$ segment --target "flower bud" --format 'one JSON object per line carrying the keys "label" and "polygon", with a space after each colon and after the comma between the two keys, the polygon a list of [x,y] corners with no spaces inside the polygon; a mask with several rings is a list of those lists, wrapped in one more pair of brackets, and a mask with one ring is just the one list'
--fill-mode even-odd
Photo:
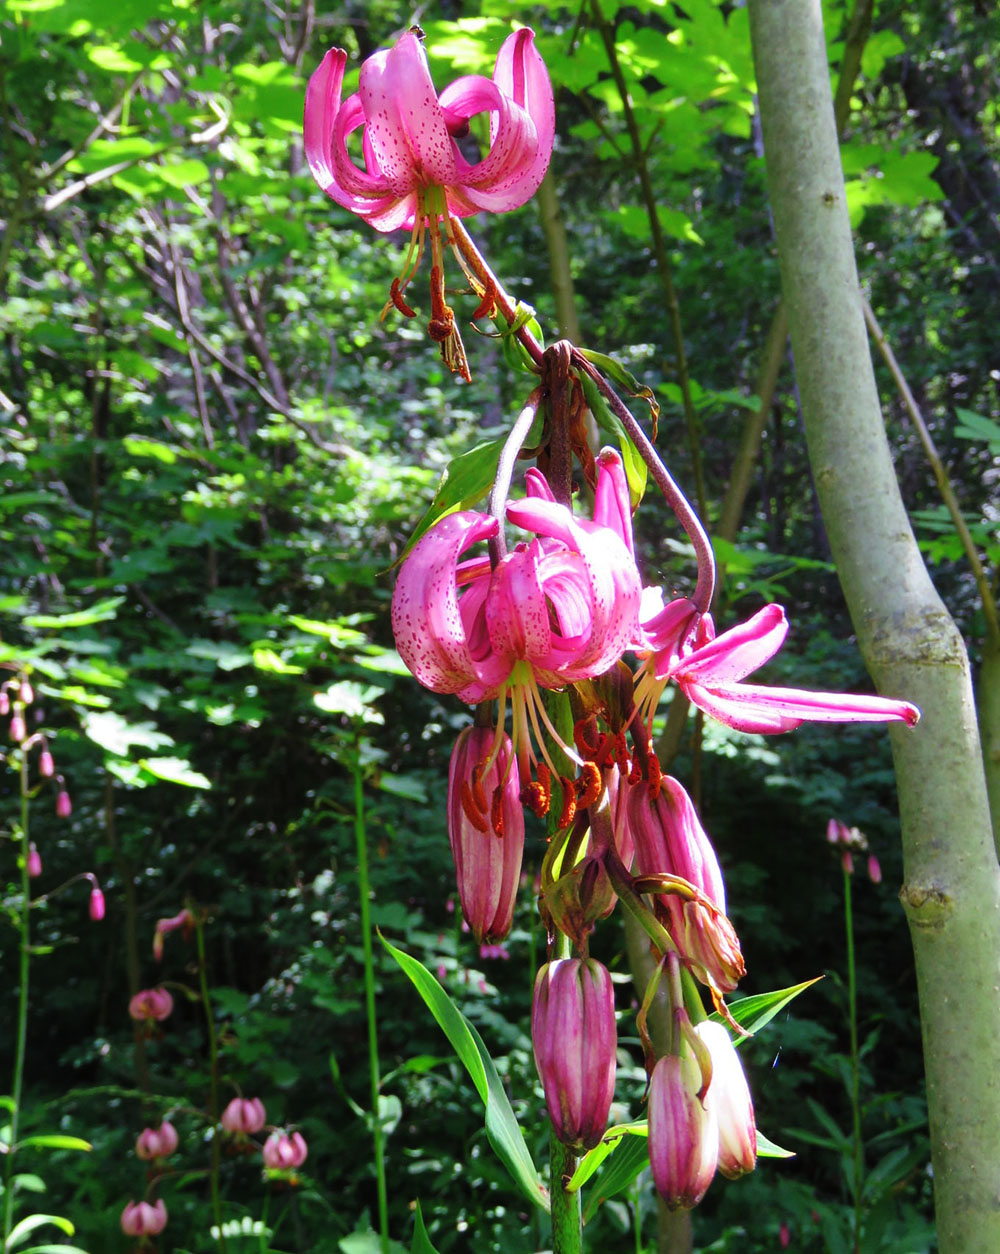
{"label": "flower bud", "polygon": [[264,1127],[266,1120],[265,1108],[260,1098],[246,1099],[236,1097],[229,1102],[222,1114],[221,1123],[224,1130],[235,1135],[247,1135],[257,1133]]}
{"label": "flower bud", "polygon": [[874,884],[881,884],[882,876],[880,864],[878,858],[873,854],[868,856],[867,867],[868,879]]}
{"label": "flower bud", "polygon": [[708,1049],[712,1064],[712,1075],[704,1104],[716,1114],[719,1132],[719,1170],[728,1177],[734,1179],[753,1170],[756,1164],[756,1132],[753,1105],[743,1067],[728,1031],[721,1023],[706,1020],[694,1026],[694,1030]]}
{"label": "flower bud", "polygon": [[139,1158],[145,1161],[150,1161],[167,1158],[176,1151],[178,1144],[178,1135],[173,1125],[167,1121],[163,1121],[158,1129],[147,1127],[139,1134],[136,1143],[136,1153]]}
{"label": "flower bud", "polygon": [[129,1014],[132,1019],[140,1022],[145,1021],[163,1021],[169,1016],[173,1008],[173,999],[170,993],[162,987],[142,990],[132,997],[129,1003]]}
{"label": "flower bud", "polygon": [[14,714],[11,718],[9,732],[10,739],[15,742],[19,743],[25,740],[27,734],[26,729],[25,721],[20,711],[16,709]]}
{"label": "flower bud", "polygon": [[100,887],[96,885],[92,887],[89,902],[89,916],[91,921],[98,922],[104,919],[105,911],[105,900],[104,895]]}
{"label": "flower bud", "polygon": [[64,818],[68,818],[72,812],[72,805],[70,797],[68,793],[65,789],[60,789],[56,801],[56,806],[55,810],[57,817]]}
{"label": "flower bud", "polygon": [[135,1236],[157,1235],[165,1228],[168,1216],[164,1202],[161,1198],[154,1205],[144,1201],[127,1203],[121,1217],[121,1228],[126,1235]]}
{"label": "flower bud", "polygon": [[549,1117],[558,1138],[566,1144],[590,1149],[598,1143],[605,1130],[614,1090],[617,1039],[614,1010],[614,996],[610,973],[601,963],[591,959],[559,959],[542,966],[535,980],[532,1011],[532,1036],[536,1066],[543,1085]]}
{"label": "flower bud", "polygon": [[27,873],[30,878],[38,878],[42,873],[42,861],[39,853],[33,842],[29,848],[27,859]]}
{"label": "flower bud", "polygon": [[651,1077],[648,1102],[649,1157],[655,1186],[669,1209],[690,1208],[698,1204],[709,1186],[717,1166],[719,1147],[719,1136],[715,1111],[698,1098],[702,1081],[700,1069],[693,1058],[668,1055],[658,1060]]}
{"label": "flower bud", "polygon": [[0,689],[0,716],[5,716],[9,713],[10,707],[10,698],[6,686]]}
{"label": "flower bud", "polygon": [[54,761],[51,753],[47,748],[43,748],[39,756],[38,767],[40,775],[47,778],[52,777],[54,773]]}
{"label": "flower bud", "polygon": [[34,699],[34,693],[31,684],[27,679],[23,679],[20,684],[18,698],[25,705],[30,704]]}
{"label": "flower bud", "polygon": [[188,908],[184,908],[175,916],[158,920],[155,927],[153,943],[153,953],[155,960],[160,961],[163,955],[164,937],[168,933],[182,929],[185,940],[190,936],[196,925],[196,921],[192,912]]}
{"label": "flower bud", "polygon": [[265,1165],[268,1169],[285,1171],[299,1168],[307,1157],[307,1145],[300,1133],[296,1131],[289,1134],[279,1131],[274,1131],[265,1142],[262,1153]]}
{"label": "flower bud", "polygon": [[463,912],[477,943],[502,940],[511,928],[524,844],[524,815],[519,798],[520,786],[516,764],[511,766],[511,741],[505,733],[493,763],[483,771],[496,738],[492,729],[469,726],[459,734],[451,756],[447,807],[448,829]]}

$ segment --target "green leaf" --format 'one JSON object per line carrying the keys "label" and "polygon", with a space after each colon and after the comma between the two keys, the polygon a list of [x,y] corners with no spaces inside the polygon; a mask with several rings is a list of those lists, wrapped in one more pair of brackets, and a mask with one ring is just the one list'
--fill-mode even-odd
{"label": "green leaf", "polygon": [[117,757],[128,757],[132,745],[139,745],[149,749],[158,749],[175,743],[170,736],[157,730],[154,724],[149,722],[130,724],[119,715],[113,712],[92,713],[87,711],[82,717],[83,730],[89,739]]}
{"label": "green leaf", "polygon": [[276,653],[272,649],[265,647],[253,647],[253,663],[256,669],[267,672],[285,675],[295,675],[304,673],[304,668],[287,663]]}
{"label": "green leaf", "polygon": [[[824,977],[820,976],[793,986],[763,994],[754,995],[732,1003],[728,1007],[730,1014],[747,1032],[756,1033],[775,1017],[782,1008],[807,989]],[[725,1019],[716,1011],[709,1017],[716,1022],[725,1023]],[[734,1044],[738,1046],[747,1038],[740,1036],[734,1036]]]}
{"label": "green leaf", "polygon": [[392,945],[380,935],[383,944],[411,981],[449,1040],[469,1074],[486,1109],[485,1127],[490,1143],[526,1197],[535,1205],[548,1212],[549,1206],[548,1193],[537,1172],[493,1061],[474,1026],[463,1016],[434,976],[418,961]]}
{"label": "green leaf", "polygon": [[645,463],[620,420],[613,412],[597,386],[586,373],[580,372],[579,377],[587,403],[599,428],[613,435],[618,441],[629,487],[630,499],[633,508],[637,507],[644,495],[646,489],[648,470]]}
{"label": "green leaf", "polygon": [[1000,455],[1000,424],[967,408],[956,407],[956,414],[959,420],[954,430],[956,437],[968,440],[984,440],[989,443],[991,451],[996,455]]}
{"label": "green leaf", "polygon": [[618,1149],[627,1135],[648,1136],[648,1126],[645,1120],[626,1125],[618,1125],[607,1130],[598,1144],[581,1159],[566,1189],[571,1192],[579,1189],[614,1151]]}
{"label": "green leaf", "polygon": [[384,689],[371,685],[366,686],[350,681],[343,681],[331,685],[323,692],[314,694],[314,703],[324,712],[344,715],[369,723],[383,724],[383,716],[370,704],[384,693]]}
{"label": "green leaf", "polygon": [[757,1153],[758,1157],[786,1158],[795,1157],[794,1152],[785,1149],[771,1142],[758,1128],[756,1133]]}
{"label": "green leaf", "polygon": [[633,1135],[627,1136],[618,1142],[620,1148],[607,1168],[598,1175],[587,1202],[584,1215],[585,1222],[591,1218],[603,1201],[627,1189],[641,1172],[649,1165],[647,1139],[640,1131],[640,1124],[632,1126]]}
{"label": "green leaf", "polygon": [[87,1254],[87,1252],[78,1247],[62,1243],[33,1246],[22,1252],[22,1254]]}
{"label": "green leaf", "polygon": [[423,1221],[419,1199],[417,1199],[415,1205],[414,1235],[411,1243],[410,1254],[439,1254],[431,1242]]}
{"label": "green leaf", "polygon": [[144,758],[139,760],[139,765],[150,774],[161,780],[192,788],[209,789],[213,786],[208,778],[191,768],[188,761],[174,757],[163,757],[161,758]]}
{"label": "green leaf", "polygon": [[61,1134],[40,1134],[25,1138],[18,1143],[18,1149],[31,1147],[59,1149],[73,1149],[83,1151],[91,1151],[92,1145],[88,1142],[78,1137]]}
{"label": "green leaf", "polygon": [[27,627],[45,629],[64,629],[82,627],[114,619],[118,608],[125,601],[124,597],[119,596],[105,599],[96,603],[88,609],[66,613],[61,615],[32,615],[25,618],[24,622]]}
{"label": "green leaf", "polygon": [[196,159],[189,159],[172,164],[160,166],[158,172],[163,181],[172,187],[179,189],[206,181],[209,177],[209,168],[203,161]]}
{"label": "green leaf", "polygon": [[35,1214],[26,1217],[14,1226],[7,1241],[7,1249],[12,1249],[18,1245],[39,1227],[49,1224],[58,1227],[66,1236],[73,1236],[75,1228],[71,1221],[63,1217],[44,1214]]}

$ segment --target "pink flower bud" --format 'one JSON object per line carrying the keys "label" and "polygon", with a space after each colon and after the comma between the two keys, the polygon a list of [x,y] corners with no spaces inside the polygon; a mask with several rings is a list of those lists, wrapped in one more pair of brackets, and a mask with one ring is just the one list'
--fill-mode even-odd
{"label": "pink flower bud", "polygon": [[787,1222],[782,1222],[779,1229],[779,1243],[782,1249],[788,1248],[791,1240],[791,1234]]}
{"label": "pink flower bud", "polygon": [[463,912],[477,943],[502,940],[511,928],[524,844],[524,815],[519,798],[520,786],[516,765],[508,771],[512,751],[510,739],[505,733],[494,761],[484,770],[495,740],[493,729],[470,727],[460,732],[451,755],[447,807],[448,829]]}
{"label": "pink flower bud", "polygon": [[128,1010],[130,1017],[137,1021],[163,1021],[169,1016],[173,1008],[173,998],[167,990],[161,987],[142,990],[130,999]]}
{"label": "pink flower bud", "polygon": [[27,860],[27,873],[30,878],[38,878],[42,873],[42,861],[39,853],[33,842],[29,848]]}
{"label": "pink flower bud", "polygon": [[0,716],[5,716],[9,713],[10,707],[10,696],[5,686],[4,688],[0,688]]}
{"label": "pink flower bud", "polygon": [[48,778],[53,776],[54,772],[54,762],[51,752],[46,748],[41,751],[39,757],[38,766],[39,772],[42,776]]}
{"label": "pink flower bud", "polygon": [[265,1166],[272,1170],[288,1171],[300,1167],[307,1157],[307,1144],[298,1131],[289,1134],[279,1131],[274,1131],[265,1142],[262,1153]]}
{"label": "pink flower bud", "polygon": [[164,936],[171,932],[182,929],[185,940],[190,936],[196,925],[196,921],[191,911],[186,908],[171,918],[165,918],[157,921],[154,934],[153,945],[153,954],[156,961],[161,961],[163,953]]}
{"label": "pink flower bud", "polygon": [[20,711],[16,711],[12,717],[10,723],[9,735],[11,740],[19,743],[25,740],[27,735],[25,722],[23,716]]}
{"label": "pink flower bud", "polygon": [[25,705],[30,704],[34,699],[34,693],[30,683],[27,679],[23,679],[20,684],[18,698]]}
{"label": "pink flower bud", "polygon": [[165,1228],[168,1216],[164,1202],[161,1198],[153,1205],[145,1201],[127,1203],[121,1217],[121,1228],[126,1235],[135,1236],[157,1235]]}
{"label": "pink flower bud", "polygon": [[231,1100],[222,1113],[221,1123],[224,1130],[235,1135],[247,1135],[257,1133],[264,1127],[266,1120],[265,1108],[260,1098],[246,1099],[236,1097]]}
{"label": "pink flower bud", "polygon": [[72,805],[70,797],[68,793],[65,789],[61,789],[57,795],[56,804],[56,815],[61,818],[68,818],[72,812]]}
{"label": "pink flower bud", "polygon": [[649,1154],[655,1186],[669,1209],[690,1208],[699,1203],[714,1176],[718,1160],[719,1136],[715,1110],[700,1101],[698,1095],[702,1082],[700,1069],[692,1058],[668,1055],[658,1061],[653,1071],[648,1096]]}
{"label": "pink flower bud", "polygon": [[103,892],[99,886],[93,886],[91,892],[89,902],[89,916],[92,921],[97,922],[103,920],[105,913],[105,900]]}
{"label": "pink flower bud", "polygon": [[590,1149],[596,1145],[605,1131],[614,1090],[617,1040],[614,1010],[614,993],[609,971],[600,963],[591,959],[560,959],[541,966],[535,981],[532,1012],[532,1036],[536,1066],[542,1082],[549,1117],[558,1138],[565,1143]]}
{"label": "pink flower bud", "polygon": [[158,1129],[147,1127],[139,1134],[136,1143],[136,1153],[139,1158],[146,1161],[150,1161],[167,1158],[176,1151],[179,1140],[176,1130],[168,1121],[163,1121]]}
{"label": "pink flower bud", "polygon": [[845,848],[841,855],[841,863],[844,873],[849,876],[853,874],[854,868],[854,864],[853,857],[850,850]]}
{"label": "pink flower bud", "polygon": [[880,864],[878,858],[874,855],[869,855],[867,863],[867,871],[870,881],[874,884],[879,884],[882,880],[882,874]]}
{"label": "pink flower bud", "polygon": [[756,1135],[754,1111],[745,1073],[729,1033],[721,1023],[707,1020],[696,1025],[694,1030],[708,1049],[712,1064],[712,1076],[705,1099],[706,1108],[713,1110],[717,1120],[719,1132],[719,1171],[733,1179],[754,1170],[756,1162]]}

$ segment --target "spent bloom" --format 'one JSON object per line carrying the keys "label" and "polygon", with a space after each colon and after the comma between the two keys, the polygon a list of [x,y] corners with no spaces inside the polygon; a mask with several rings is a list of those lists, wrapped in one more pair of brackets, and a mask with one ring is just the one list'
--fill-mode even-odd
{"label": "spent bloom", "polygon": [[272,1170],[292,1170],[302,1166],[307,1156],[307,1144],[298,1130],[291,1133],[277,1130],[268,1137],[263,1147],[262,1153],[265,1166]]}
{"label": "spent bloom", "polygon": [[130,1236],[141,1236],[156,1235],[163,1231],[168,1217],[166,1206],[161,1198],[154,1205],[145,1201],[127,1203],[122,1213],[120,1222],[123,1232]]}
{"label": "spent bloom", "polygon": [[173,1007],[173,999],[170,993],[164,988],[143,989],[131,998],[128,1009],[130,1017],[134,1020],[141,1022],[146,1021],[163,1021],[171,1014]]}
{"label": "spent bloom", "polygon": [[510,739],[504,734],[499,748],[490,761],[495,738],[492,728],[469,727],[460,732],[451,755],[447,808],[448,830],[464,917],[478,943],[503,939],[510,930],[519,880],[525,833],[517,774],[507,769],[511,759]]}
{"label": "spent bloom", "polygon": [[136,1153],[139,1158],[146,1161],[150,1161],[167,1158],[176,1151],[178,1144],[178,1135],[172,1124],[168,1121],[163,1121],[158,1128],[145,1127],[136,1140]]}
{"label": "spent bloom", "polygon": [[542,1082],[549,1117],[558,1138],[565,1143],[590,1149],[598,1143],[605,1131],[614,1091],[617,1039],[613,987],[608,969],[595,960],[564,958],[542,965],[535,979],[532,1013],[532,1039],[537,1069]]}
{"label": "spent bloom", "polygon": [[246,1099],[235,1097],[228,1104],[221,1114],[221,1123],[224,1130],[235,1135],[250,1135],[258,1132],[264,1127],[266,1120],[265,1107],[259,1098]]}

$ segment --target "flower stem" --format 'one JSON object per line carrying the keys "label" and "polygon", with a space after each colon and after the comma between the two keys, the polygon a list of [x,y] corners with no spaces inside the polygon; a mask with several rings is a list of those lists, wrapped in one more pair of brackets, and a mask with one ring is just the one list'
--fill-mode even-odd
{"label": "flower stem", "polygon": [[553,1130],[550,1134],[550,1184],[553,1254],[583,1254],[581,1194],[579,1188],[570,1194],[563,1186],[572,1176],[576,1167],[576,1156],[574,1151],[559,1141]]}
{"label": "flower stem", "polygon": [[[483,286],[483,291],[492,290],[497,308],[511,326],[515,323],[517,315],[516,305],[482,255],[458,218],[450,218],[450,224],[456,246],[475,277]],[[520,327],[516,333],[518,339],[535,363],[541,365],[544,349],[526,327]]]}
{"label": "flower stem", "polygon": [[220,1187],[221,1141],[219,1130],[218,1061],[218,1044],[208,981],[203,921],[199,910],[191,910],[194,919],[199,969],[199,988],[205,1015],[209,1054],[209,1117],[213,1127],[211,1168],[209,1177],[214,1221],[217,1229],[219,1250],[225,1251],[226,1243],[223,1228]]}
{"label": "flower stem", "polygon": [[22,900],[19,921],[19,987],[15,1055],[12,1085],[12,1107],[10,1113],[10,1143],[4,1159],[4,1215],[2,1248],[6,1250],[12,1228],[14,1195],[13,1180],[25,1067],[29,986],[30,928],[30,882],[28,872],[29,826],[29,805],[28,756],[22,746],[19,765],[21,854],[20,859]]}
{"label": "flower stem", "polygon": [[362,933],[370,1079],[370,1091],[374,1165],[376,1174],[381,1254],[389,1254],[389,1236],[387,1194],[380,1109],[380,1083],[375,994],[374,962],[371,929],[369,880],[359,731],[355,738],[354,755],[351,766],[354,782],[355,820],[361,924]]}
{"label": "flower stem", "polygon": [[858,1039],[855,955],[854,947],[851,875],[842,867],[844,890],[844,906],[848,977],[848,1002],[851,1062],[851,1093],[853,1128],[854,1253],[860,1252],[862,1208],[862,1193],[864,1169],[860,1100],[860,1065]]}

